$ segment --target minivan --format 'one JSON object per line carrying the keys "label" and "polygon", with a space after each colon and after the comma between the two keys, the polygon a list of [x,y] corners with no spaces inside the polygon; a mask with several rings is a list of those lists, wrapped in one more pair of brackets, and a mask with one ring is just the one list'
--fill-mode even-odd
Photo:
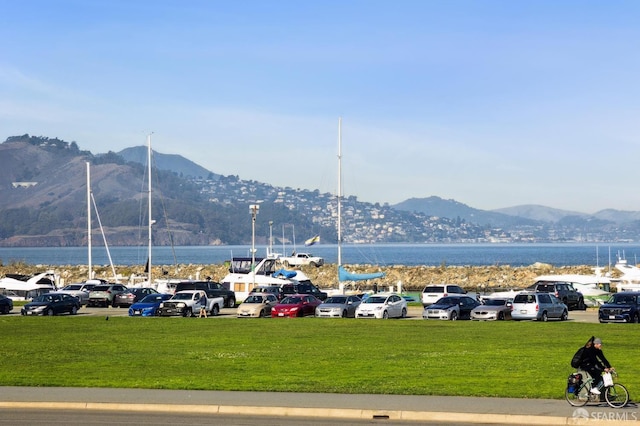
{"label": "minivan", "polygon": [[563,321],[568,319],[568,308],[562,301],[550,293],[528,292],[521,292],[514,297],[511,314],[513,320],[531,320],[546,321],[551,318],[555,318]]}
{"label": "minivan", "polygon": [[461,287],[457,285],[451,284],[430,284],[425,287],[422,292],[422,304],[424,308],[434,303],[441,298],[449,295],[466,294],[466,291]]}

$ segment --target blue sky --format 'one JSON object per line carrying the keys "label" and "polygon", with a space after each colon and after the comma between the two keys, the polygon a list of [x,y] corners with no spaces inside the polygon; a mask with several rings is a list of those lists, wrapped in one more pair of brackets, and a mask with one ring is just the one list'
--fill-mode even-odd
{"label": "blue sky", "polygon": [[217,173],[283,186],[337,192],[337,117],[342,117],[344,195],[355,195],[362,201],[389,203],[435,195],[485,210],[532,203],[590,214],[603,209],[640,210],[639,184],[640,136],[640,2],[573,0],[500,1],[422,0],[262,1],[70,0],[64,1],[0,0],[0,139],[26,133],[64,139],[96,154],[144,144],[150,131],[155,151],[182,155]]}

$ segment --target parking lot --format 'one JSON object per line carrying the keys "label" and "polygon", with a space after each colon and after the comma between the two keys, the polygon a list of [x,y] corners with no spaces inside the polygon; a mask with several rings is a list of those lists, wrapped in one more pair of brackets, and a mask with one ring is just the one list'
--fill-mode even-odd
{"label": "parking lot", "polygon": [[[111,317],[128,316],[128,308],[96,307],[83,307],[78,311],[78,316],[107,316]],[[584,311],[575,310],[569,312],[569,321],[589,323],[598,323],[598,315],[596,309],[591,308]],[[236,308],[223,308],[218,316],[213,317],[209,316],[208,319],[236,319]],[[408,312],[408,316],[405,320],[422,320],[422,307],[418,306],[409,306]],[[19,307],[15,307],[9,315],[20,315]]]}

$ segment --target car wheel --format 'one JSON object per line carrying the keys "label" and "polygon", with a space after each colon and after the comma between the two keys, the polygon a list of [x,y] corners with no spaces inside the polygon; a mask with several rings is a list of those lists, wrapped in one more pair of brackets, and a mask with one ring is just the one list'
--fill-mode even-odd
{"label": "car wheel", "polygon": [[562,321],[566,321],[568,318],[568,313],[565,309],[562,314],[560,320]]}
{"label": "car wheel", "polygon": [[450,320],[452,321],[456,321],[458,319],[458,315],[456,311],[453,311],[450,315]]}
{"label": "car wheel", "polygon": [[75,306],[73,306],[71,310],[71,315],[76,315],[78,311],[78,308]]}
{"label": "car wheel", "polygon": [[547,322],[548,320],[548,316],[546,311],[545,310],[542,314],[541,319],[542,322]]}
{"label": "car wheel", "polygon": [[385,310],[382,315],[383,320],[384,319],[388,319],[389,317],[388,312]]}
{"label": "car wheel", "polygon": [[54,313],[53,309],[49,309],[44,313],[48,316],[53,316],[54,314]]}
{"label": "car wheel", "polygon": [[310,266],[314,267],[318,267],[318,265],[314,262],[310,262]]}
{"label": "car wheel", "polygon": [[216,304],[214,304],[211,310],[210,314],[213,316],[218,316],[220,311],[218,305]]}
{"label": "car wheel", "polygon": [[579,310],[583,310],[583,311],[587,309],[587,307],[585,303],[583,298],[580,298],[579,302],[578,307]]}
{"label": "car wheel", "polygon": [[183,317],[192,317],[193,315],[193,313],[191,309],[190,308],[186,308],[183,313]]}
{"label": "car wheel", "polygon": [[231,308],[235,307],[236,303],[236,301],[234,297],[229,297],[227,301],[227,306],[225,307]]}
{"label": "car wheel", "polygon": [[341,316],[343,318],[347,318],[348,316],[347,310],[343,310]]}
{"label": "car wheel", "polygon": [[407,309],[405,308],[403,308],[401,314],[401,318],[406,318],[407,316]]}
{"label": "car wheel", "polygon": [[504,314],[503,312],[499,312],[498,317],[497,319],[500,320],[504,320],[505,318]]}

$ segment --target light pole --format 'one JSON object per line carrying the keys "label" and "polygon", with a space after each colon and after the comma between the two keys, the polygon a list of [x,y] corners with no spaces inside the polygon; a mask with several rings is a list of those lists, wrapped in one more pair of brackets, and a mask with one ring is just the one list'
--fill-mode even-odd
{"label": "light pole", "polygon": [[268,255],[269,257],[273,255],[273,245],[272,247],[273,241],[273,236],[272,231],[273,221],[269,221],[269,250]]}
{"label": "light pole", "polygon": [[249,206],[252,219],[252,246],[251,250],[252,254],[252,264],[251,268],[253,273],[253,287],[255,287],[255,251],[256,253],[255,244],[255,227],[256,217],[258,213],[259,209],[259,204],[253,204]]}

